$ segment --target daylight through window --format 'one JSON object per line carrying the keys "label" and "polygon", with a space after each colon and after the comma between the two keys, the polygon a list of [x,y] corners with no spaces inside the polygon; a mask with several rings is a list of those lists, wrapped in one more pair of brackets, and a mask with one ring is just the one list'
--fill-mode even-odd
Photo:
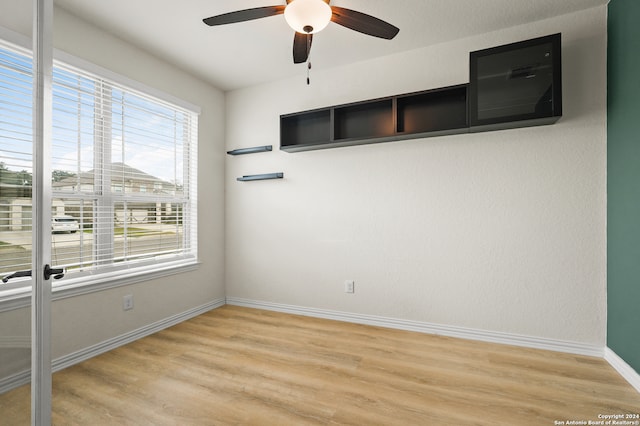
{"label": "daylight through window", "polygon": [[[197,113],[151,97],[108,80],[57,62],[54,69],[52,153],[51,163],[52,175],[52,265],[66,267],[70,278],[154,264],[195,260],[197,255],[196,205]],[[0,277],[17,270],[31,269],[31,191],[32,159],[31,100],[31,60],[27,52],[0,44]]]}

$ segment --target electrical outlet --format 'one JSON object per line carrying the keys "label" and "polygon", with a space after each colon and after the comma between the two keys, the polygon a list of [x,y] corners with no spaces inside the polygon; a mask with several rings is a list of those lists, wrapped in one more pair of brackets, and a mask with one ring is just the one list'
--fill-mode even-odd
{"label": "electrical outlet", "polygon": [[344,292],[347,293],[354,293],[354,281],[352,280],[346,280],[344,283]]}
{"label": "electrical outlet", "polygon": [[124,311],[131,310],[134,308],[133,295],[125,295],[123,298],[123,309]]}

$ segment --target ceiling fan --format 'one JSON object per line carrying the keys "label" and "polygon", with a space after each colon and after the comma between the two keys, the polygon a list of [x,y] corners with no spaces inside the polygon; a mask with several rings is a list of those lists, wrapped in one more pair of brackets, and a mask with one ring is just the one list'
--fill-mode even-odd
{"label": "ceiling fan", "polygon": [[399,32],[398,28],[384,21],[364,13],[336,6],[330,6],[330,0],[286,0],[286,5],[269,6],[235,11],[207,18],[202,21],[209,26],[214,26],[247,21],[277,15],[284,14],[286,22],[295,30],[293,49],[293,58],[295,64],[307,62],[309,56],[313,34],[322,30],[332,21],[349,29],[372,36],[390,40],[394,38]]}

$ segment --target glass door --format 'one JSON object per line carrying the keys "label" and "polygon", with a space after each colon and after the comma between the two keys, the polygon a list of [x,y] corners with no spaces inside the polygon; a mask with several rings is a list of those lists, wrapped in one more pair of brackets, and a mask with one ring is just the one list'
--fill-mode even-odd
{"label": "glass door", "polygon": [[18,425],[29,424],[31,415],[30,385],[17,386],[30,381],[32,349],[31,318],[31,283],[29,274],[32,268],[33,246],[33,89],[33,64],[31,50],[27,47],[4,42],[0,46],[0,296],[3,300],[0,304],[0,410],[2,421]]}
{"label": "glass door", "polygon": [[54,276],[61,276],[62,270],[51,268],[51,153],[53,122],[53,0],[34,0],[33,57],[33,94],[33,186],[32,201],[33,210],[32,255],[32,312],[31,319],[32,341],[31,368],[31,425],[51,425],[52,385],[51,325],[51,302],[52,292],[51,282]]}
{"label": "glass door", "polygon": [[[53,0],[33,0],[33,52],[24,46],[0,45],[0,301],[0,409],[2,421],[14,424],[50,425],[51,419],[51,278],[63,272],[50,268],[51,250],[51,184],[50,157],[52,125],[52,34]],[[17,386],[30,381],[30,386]]]}

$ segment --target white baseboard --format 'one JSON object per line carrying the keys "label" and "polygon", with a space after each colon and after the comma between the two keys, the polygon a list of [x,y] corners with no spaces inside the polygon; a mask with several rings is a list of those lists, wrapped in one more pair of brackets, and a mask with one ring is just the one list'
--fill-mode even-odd
{"label": "white baseboard", "polygon": [[640,393],[640,374],[615,353],[614,351],[607,347],[605,350],[604,359],[626,380]]}
{"label": "white baseboard", "polygon": [[591,356],[602,358],[605,354],[602,347],[573,342],[499,332],[489,331],[460,327],[368,315],[296,306],[231,297],[226,297],[227,304],[315,317],[403,330],[420,332],[430,334],[496,343],[582,355]]}
{"label": "white baseboard", "polygon": [[4,393],[26,384],[30,382],[31,375],[30,370],[26,370],[7,377],[2,378],[0,381],[0,394]]}
{"label": "white baseboard", "polygon": [[0,336],[0,349],[27,349],[31,347],[31,340],[30,336]]}
{"label": "white baseboard", "polygon": [[[53,360],[52,367],[53,373],[126,344],[147,336],[207,312],[225,305],[225,299],[218,299],[208,303],[181,313],[172,316],[97,344]],[[0,394],[30,382],[30,371],[26,370],[5,378],[0,379]]]}

